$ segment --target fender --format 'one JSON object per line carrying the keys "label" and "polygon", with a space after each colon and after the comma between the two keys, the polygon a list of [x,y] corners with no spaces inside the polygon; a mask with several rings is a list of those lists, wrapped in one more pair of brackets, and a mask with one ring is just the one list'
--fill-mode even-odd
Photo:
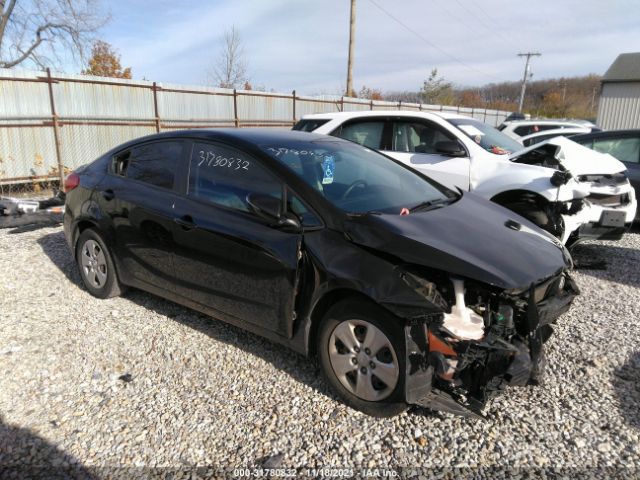
{"label": "fender", "polygon": [[[337,301],[348,296],[359,296],[383,307],[402,322],[414,316],[432,313],[439,314],[444,306],[438,298],[428,299],[422,292],[423,285],[414,285],[409,277],[413,275],[401,266],[404,262],[397,260],[392,262],[385,258],[385,254],[376,252],[354,244],[348,244],[346,249],[344,241],[338,242],[333,239],[340,233],[329,230],[322,230],[305,235],[303,268],[307,270],[303,274],[300,291],[296,300],[297,310],[296,320],[293,327],[293,348],[301,353],[306,354],[313,350],[314,329],[328,308]],[[326,266],[324,272],[317,267],[318,262]],[[373,278],[390,280],[372,282]],[[397,281],[398,277],[404,278],[402,282]]]}
{"label": "fender", "polygon": [[579,183],[573,176],[564,186],[556,187],[551,182],[551,178],[557,170],[535,165],[515,164],[507,160],[500,159],[491,161],[484,159],[476,159],[471,161],[471,188],[475,193],[487,198],[492,198],[501,193],[518,190],[530,192],[541,196],[550,202],[564,202],[586,197],[589,193],[588,187]]}

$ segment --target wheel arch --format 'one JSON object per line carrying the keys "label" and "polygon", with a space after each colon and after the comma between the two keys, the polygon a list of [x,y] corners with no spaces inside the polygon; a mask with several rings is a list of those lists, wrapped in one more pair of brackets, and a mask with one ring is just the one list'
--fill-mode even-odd
{"label": "wheel arch", "polygon": [[323,318],[329,309],[334,305],[347,299],[359,300],[384,309],[380,304],[370,297],[359,291],[351,288],[341,287],[327,292],[318,299],[313,306],[311,311],[308,317],[310,322],[306,343],[306,350],[309,356],[317,355],[316,346],[317,336],[319,331],[319,327]]}
{"label": "wheel arch", "polygon": [[76,247],[77,249],[77,243],[80,236],[84,231],[90,228],[98,229],[97,223],[89,219],[84,218],[77,221],[73,229],[73,233],[72,250],[75,258]]}
{"label": "wheel arch", "polygon": [[490,198],[491,201],[500,205],[504,206],[507,204],[518,201],[525,201],[533,203],[541,207],[545,206],[551,203],[549,199],[540,193],[529,190],[521,189],[515,189],[499,193]]}

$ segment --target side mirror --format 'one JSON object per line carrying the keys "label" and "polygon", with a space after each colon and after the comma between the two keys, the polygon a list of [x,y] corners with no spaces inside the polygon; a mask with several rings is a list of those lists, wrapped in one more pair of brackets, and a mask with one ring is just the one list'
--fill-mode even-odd
{"label": "side mirror", "polygon": [[282,212],[282,200],[268,195],[255,193],[249,193],[246,198],[247,204],[254,213],[264,219],[270,222],[270,226],[286,231],[295,232],[300,231],[301,227],[300,221],[292,215]]}
{"label": "side mirror", "polygon": [[462,147],[457,141],[440,141],[435,144],[435,148],[437,152],[453,157],[463,157],[467,155],[466,151]]}

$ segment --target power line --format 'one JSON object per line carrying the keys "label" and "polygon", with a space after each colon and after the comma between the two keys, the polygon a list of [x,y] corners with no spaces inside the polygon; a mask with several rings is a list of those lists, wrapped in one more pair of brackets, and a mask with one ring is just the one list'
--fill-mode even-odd
{"label": "power line", "polygon": [[497,34],[505,40],[509,42],[513,42],[513,39],[509,39],[500,32],[500,30],[492,26],[488,25],[477,15],[459,0],[455,0],[456,3],[467,12],[474,17],[477,22],[485,28],[485,29],[493,34]]}
{"label": "power line", "polygon": [[[485,18],[491,22],[495,20],[479,5],[475,1],[471,0],[471,2],[477,10],[481,12]],[[495,32],[502,38],[510,44],[512,43],[514,39],[510,38],[503,34],[501,30],[491,27],[491,30]],[[512,34],[515,33],[519,38],[521,44],[522,42],[522,36],[520,35],[520,31],[516,29],[512,29]],[[478,19],[484,26],[485,24]]]}
{"label": "power line", "polygon": [[469,29],[481,33],[480,29],[475,25],[473,23],[469,22],[462,16],[454,14],[452,11],[444,7],[441,2],[434,2],[434,6],[435,5],[447,15],[451,18],[459,22]]}
{"label": "power line", "polygon": [[393,20],[420,39],[425,43],[438,51],[447,57],[467,68],[490,78],[501,81],[498,77],[484,72],[476,68],[469,65],[464,62],[424,37],[419,33],[404,23],[388,11],[386,10],[373,0],[369,0],[372,4]]}

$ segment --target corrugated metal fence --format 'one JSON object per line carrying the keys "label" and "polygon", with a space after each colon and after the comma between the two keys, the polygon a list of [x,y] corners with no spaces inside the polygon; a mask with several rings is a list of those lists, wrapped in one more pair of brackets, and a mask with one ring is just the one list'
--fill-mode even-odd
{"label": "corrugated metal fence", "polygon": [[313,97],[285,94],[177,85],[172,84],[33,71],[0,69],[0,184],[21,184],[61,178],[67,171],[92,160],[116,145],[137,137],[166,130],[192,128],[233,127],[291,127],[302,115],[325,112],[364,110],[387,110],[444,111],[465,114],[492,125],[500,124],[509,112],[493,110],[397,102],[375,101],[345,97]]}

